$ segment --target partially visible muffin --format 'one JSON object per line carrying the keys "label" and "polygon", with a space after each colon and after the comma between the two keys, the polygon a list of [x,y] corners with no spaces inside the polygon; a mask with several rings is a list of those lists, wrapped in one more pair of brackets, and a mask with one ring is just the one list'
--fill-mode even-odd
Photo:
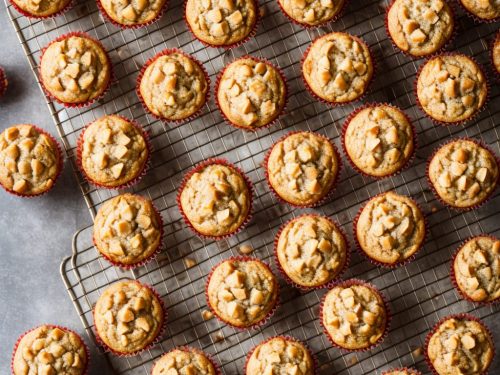
{"label": "partially visible muffin", "polygon": [[94,321],[97,334],[100,340],[112,351],[117,354],[134,354],[151,345],[161,332],[163,327],[165,314],[160,300],[150,288],[134,280],[118,281],[107,287],[99,298],[94,308]]}
{"label": "partially visible muffin", "polygon": [[240,171],[228,163],[216,160],[202,163],[197,166],[186,175],[184,183],[181,187],[178,202],[180,210],[184,215],[187,224],[192,226],[194,230],[203,235],[213,237],[221,237],[233,234],[246,222],[251,212],[252,196],[251,188]]}
{"label": "partially visible muffin", "polygon": [[78,151],[80,161],[83,172],[91,182],[108,187],[117,187],[131,182],[140,177],[146,166],[149,156],[149,151],[146,139],[142,129],[127,119],[116,115],[109,115],[96,120],[85,128],[82,133]]}
{"label": "partially visible muffin", "polygon": [[337,278],[346,265],[348,246],[343,234],[331,220],[323,216],[310,214],[301,216],[286,223],[278,235],[275,250],[279,266],[292,282],[302,287],[319,287]]}
{"label": "partially visible muffin", "polygon": [[453,34],[454,24],[453,13],[451,7],[443,0],[395,0],[390,7],[387,14],[387,26],[390,36],[398,48],[405,52],[415,56],[425,56],[434,53],[443,47]]}
{"label": "partially visible muffin", "polygon": [[471,374],[485,374],[493,359],[494,353],[494,345],[490,334],[486,327],[479,321],[468,316],[452,316],[440,322],[429,334],[426,354],[430,363],[429,364],[437,374],[442,375]]}
{"label": "partially visible muffin", "polygon": [[346,2],[346,0],[279,0],[280,7],[288,17],[297,22],[306,26],[318,26],[335,19],[341,13]]}
{"label": "partially visible muffin", "polygon": [[299,341],[292,338],[278,336],[265,341],[256,346],[247,360],[245,368],[246,375],[277,374],[281,374],[314,375],[315,371],[314,361],[308,349]]}
{"label": "partially visible muffin", "polygon": [[245,129],[254,130],[272,123],[282,112],[285,106],[287,93],[285,82],[279,70],[268,62],[251,57],[236,60],[227,66],[222,72],[217,89],[217,102],[222,112],[230,123]]}
{"label": "partially visible muffin", "polygon": [[22,336],[16,345],[12,360],[12,367],[13,375],[39,374],[40,375],[79,375],[86,374],[88,365],[88,356],[87,349],[82,339],[74,332],[65,328],[51,325],[43,325],[29,331]]}
{"label": "partially visible muffin", "polygon": [[480,235],[469,240],[460,248],[455,256],[453,264],[453,275],[457,285],[462,294],[472,301],[479,302],[491,302],[500,298],[500,240],[491,236],[485,235]]}
{"label": "partially visible muffin", "polygon": [[94,242],[99,252],[115,264],[128,266],[140,263],[151,257],[161,245],[161,236],[162,232],[160,216],[154,207],[151,201],[138,195],[130,194],[121,194],[107,201],[99,208],[94,222],[93,233]]}
{"label": "partially visible muffin", "polygon": [[288,135],[276,143],[271,149],[268,156],[266,166],[269,185],[281,199],[293,205],[300,206],[312,206],[320,204],[328,194],[332,191],[340,169],[340,162],[333,144],[326,138],[318,134],[310,132],[296,132]]}
{"label": "partially visible muffin", "polygon": [[440,147],[431,158],[428,168],[428,178],[435,192],[441,201],[455,208],[470,209],[482,203],[494,192],[499,180],[499,168],[496,157],[490,151],[471,139],[455,139]]}
{"label": "partially visible muffin", "polygon": [[335,104],[343,104],[358,99],[365,93],[373,75],[373,61],[368,46],[358,37],[342,32],[332,32],[315,40],[306,52],[302,68],[303,76],[307,85],[314,94],[327,102]]}
{"label": "partially visible muffin", "polygon": [[207,303],[217,317],[226,323],[238,328],[251,328],[266,321],[274,309],[279,299],[279,287],[275,277],[267,265],[254,258],[231,258],[215,266],[208,278],[206,287]]}
{"label": "partially visible muffin", "polygon": [[167,0],[144,0],[128,2],[127,1],[111,0],[98,0],[106,16],[115,23],[124,27],[134,27],[146,25],[155,20],[161,13]]}
{"label": "partially visible muffin", "polygon": [[343,131],[343,144],[348,158],[355,167],[365,174],[376,177],[385,177],[400,171],[408,162],[414,153],[415,145],[413,129],[407,117],[399,108],[384,104],[374,104],[360,110],[353,117],[346,121]]}
{"label": "partially visible muffin", "polygon": [[62,168],[62,156],[55,140],[40,129],[28,124],[22,124],[9,127],[0,134],[0,184],[7,190],[23,196],[34,196],[42,194],[46,192],[52,188]]}
{"label": "partially visible muffin", "polygon": [[362,251],[370,258],[383,265],[392,266],[403,263],[415,254],[423,245],[426,229],[424,216],[419,208],[411,198],[390,191],[374,197],[362,208],[356,223],[355,230],[356,238]]}
{"label": "partially visible muffin", "polygon": [[496,35],[492,48],[492,58],[494,67],[497,73],[500,74],[500,30]]}
{"label": "partially visible muffin", "polygon": [[436,120],[446,123],[454,123],[469,119],[481,110],[486,101],[488,91],[486,78],[477,64],[467,56],[459,54],[447,54],[434,57],[427,61],[419,73],[417,83],[417,96],[420,104],[427,115]]}
{"label": "partially visible muffin", "polygon": [[189,347],[179,347],[165,354],[157,361],[155,363],[152,370],[152,375],[214,375],[219,374],[211,360],[200,350]]}
{"label": "partially visible muffin", "polygon": [[65,9],[70,7],[72,0],[10,0],[13,5],[24,15],[35,18],[43,18],[52,17],[64,11]]}
{"label": "partially visible muffin", "polygon": [[348,280],[332,288],[324,297],[322,304],[320,320],[329,337],[334,344],[346,350],[362,350],[373,346],[380,342],[384,335],[387,329],[388,319],[388,313],[383,299],[378,291],[370,285],[357,280]]}
{"label": "partially visible muffin", "polygon": [[216,47],[230,47],[245,40],[252,32],[256,27],[258,16],[258,10],[257,5],[254,0],[240,0],[236,1],[232,0],[187,0],[185,7],[185,18],[193,34],[201,41],[209,45]]}
{"label": "partially visible muffin", "polygon": [[395,369],[386,371],[381,374],[383,375],[422,375],[421,372],[411,368],[398,368],[400,369]]}
{"label": "partially visible muffin", "polygon": [[53,97],[64,104],[75,105],[86,105],[98,98],[107,90],[111,79],[111,63],[101,44],[83,33],[72,33],[64,36],[49,44],[41,56],[40,67],[40,78],[46,91]]}
{"label": "partially visible muffin", "polygon": [[177,121],[184,120],[196,114],[206,102],[209,88],[209,82],[200,63],[181,51],[173,50],[167,50],[160,53],[143,67],[143,72],[140,78],[138,93],[148,110],[155,115],[168,121]]}
{"label": "partially visible muffin", "polygon": [[496,0],[460,0],[461,4],[472,14],[482,20],[489,21],[496,21],[500,16],[500,3]]}

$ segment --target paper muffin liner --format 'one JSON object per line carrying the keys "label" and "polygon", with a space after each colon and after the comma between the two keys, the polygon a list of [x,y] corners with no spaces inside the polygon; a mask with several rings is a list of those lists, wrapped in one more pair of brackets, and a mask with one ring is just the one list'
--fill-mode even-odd
{"label": "paper muffin liner", "polygon": [[379,289],[372,284],[360,279],[352,278],[337,283],[333,286],[350,287],[356,285],[361,285],[370,289],[380,296],[385,309],[386,317],[384,331],[380,338],[374,343],[364,348],[352,349],[345,348],[334,342],[323,322],[323,314],[324,304],[328,291],[322,298],[320,304],[319,319],[323,332],[328,339],[332,346],[337,348],[345,352],[366,352],[383,343],[389,332],[390,324],[392,319],[392,315],[387,298],[379,290]]}
{"label": "paper muffin liner", "polygon": [[453,43],[458,35],[457,26],[457,21],[456,12],[452,4],[448,3],[446,4],[449,6],[452,20],[453,24],[453,29],[448,40],[445,41],[442,46],[435,51],[431,53],[420,55],[415,55],[403,50],[397,46],[391,35],[389,31],[388,19],[389,11],[397,0],[392,0],[386,9],[384,19],[384,25],[386,34],[392,45],[394,49],[411,58],[416,59],[423,59],[432,57],[439,54],[443,53],[452,47]]}
{"label": "paper muffin liner", "polygon": [[108,186],[91,178],[85,171],[83,165],[82,155],[84,140],[84,134],[88,127],[96,121],[94,121],[83,128],[77,140],[76,161],[77,166],[81,174],[89,184],[96,186],[94,187],[110,190],[120,190],[132,187],[140,182],[147,173],[151,165],[151,156],[153,151],[153,147],[148,132],[134,120],[129,119],[123,116],[114,114],[116,115],[112,115],[118,117],[123,120],[129,122],[144,138],[148,154],[147,158],[140,172],[133,178],[127,182],[116,186]]}
{"label": "paper muffin liner", "polygon": [[372,52],[371,48],[364,40],[357,36],[346,32],[336,32],[338,33],[347,35],[351,37],[359,43],[363,45],[367,48],[370,58],[372,65],[372,74],[370,78],[366,84],[364,92],[359,96],[350,100],[342,102],[335,102],[329,101],[317,95],[307,82],[305,78],[304,70],[304,63],[309,53],[311,48],[316,41],[331,33],[324,34],[317,37],[310,43],[306,50],[301,58],[300,67],[301,65],[301,78],[304,85],[306,89],[312,97],[318,101],[333,107],[341,106],[363,100],[367,96],[371,89],[377,69],[377,63]]}
{"label": "paper muffin liner", "polygon": [[403,266],[407,265],[413,261],[422,250],[429,235],[430,231],[428,221],[426,217],[424,212],[419,204],[412,198],[410,196],[404,195],[407,198],[411,200],[420,211],[422,215],[424,222],[424,232],[423,236],[422,241],[418,249],[410,256],[404,260],[393,263],[386,263],[378,261],[365,252],[362,247],[358,239],[357,234],[357,226],[360,216],[362,212],[369,202],[389,192],[395,190],[389,190],[378,194],[372,197],[362,204],[355,217],[352,222],[353,232],[353,237],[359,254],[361,255],[373,265],[375,266],[382,267],[388,269],[394,269]]}
{"label": "paper muffin liner", "polygon": [[[279,272],[281,277],[285,280],[287,284],[304,292],[326,288],[330,289],[332,287],[339,281],[341,277],[347,270],[350,264],[351,256],[350,246],[347,235],[343,228],[335,221],[326,216],[314,213],[309,214],[303,214],[289,220],[280,227],[273,241],[274,247],[274,257],[276,268]],[[317,286],[307,286],[301,285],[295,282],[289,277],[279,261],[278,252],[278,243],[283,230],[286,227],[291,223],[303,217],[320,217],[326,219],[338,229],[346,244],[346,257],[344,263],[334,278],[327,282]]]}
{"label": "paper muffin liner", "polygon": [[8,85],[8,81],[4,70],[1,66],[0,69],[0,97],[2,97],[5,93],[7,89]]}
{"label": "paper muffin liner", "polygon": [[[482,320],[468,313],[461,313],[449,315],[439,320],[432,328],[428,333],[425,339],[424,350],[424,354],[426,363],[428,367],[431,371],[433,375],[440,375],[435,369],[430,358],[428,354],[428,349],[429,343],[432,337],[437,331],[440,326],[446,321],[450,319],[463,320],[471,320],[476,322],[480,324],[484,329],[489,336],[492,347],[493,352],[492,359],[494,358],[496,350],[494,342],[493,337],[490,330],[482,321]],[[477,375],[488,375],[488,368],[486,371]],[[489,366],[491,366],[491,361]]]}
{"label": "paper muffin liner", "polygon": [[[220,240],[228,238],[238,233],[248,225],[252,218],[253,214],[253,200],[255,195],[253,185],[250,180],[242,170],[226,160],[222,158],[210,158],[200,162],[184,175],[179,188],[176,199],[177,205],[180,212],[186,225],[194,234],[203,239]],[[232,169],[241,175],[245,182],[249,193],[249,210],[247,216],[238,228],[229,233],[220,236],[203,234],[194,227],[183,210],[181,202],[181,194],[191,176],[206,167],[214,164],[222,165]]]}
{"label": "paper muffin liner", "polygon": [[80,373],[83,375],[87,375],[89,371],[91,358],[90,356],[90,352],[88,347],[80,335],[75,332],[74,331],[63,326],[50,324],[41,324],[26,331],[21,335],[17,339],[12,352],[10,366],[12,374],[15,374],[14,369],[14,361],[16,352],[21,341],[27,334],[34,331],[42,326],[47,326],[51,328],[58,328],[64,331],[74,334],[78,338],[84,349],[86,357],[86,361],[84,370]]}
{"label": "paper muffin liner", "polygon": [[[416,101],[416,103],[422,113],[435,124],[443,126],[454,126],[463,125],[469,122],[476,120],[477,118],[486,108],[490,99],[491,89],[485,70],[482,65],[478,63],[476,59],[471,56],[462,53],[452,52],[443,52],[428,57],[418,68],[413,84],[414,94]],[[478,70],[482,72],[486,86],[486,96],[483,105],[467,118],[461,120],[448,122],[436,119],[426,112],[418,97],[418,82],[421,73],[425,65],[431,60],[438,57],[442,57],[445,56],[462,56],[470,59],[477,65]]]}
{"label": "paper muffin liner", "polygon": [[[157,120],[168,123],[176,124],[180,125],[191,121],[200,116],[204,109],[210,98],[210,85],[211,83],[210,78],[204,66],[200,61],[189,54],[177,48],[167,48],[157,54],[146,61],[146,62],[142,67],[136,79],[136,93],[143,107],[144,111],[148,113]],[[140,91],[140,85],[146,70],[154,61],[163,56],[172,54],[174,53],[178,53],[189,59],[200,67],[204,75],[207,86],[207,90],[205,96],[205,100],[198,110],[197,110],[191,115],[181,119],[169,119],[153,113],[148,107]]]}
{"label": "paper muffin liner", "polygon": [[471,18],[476,24],[479,23],[479,24],[484,23],[494,23],[500,20],[500,16],[492,19],[488,19],[482,18],[473,13],[466,8],[460,0],[456,0],[457,6],[463,10],[469,18]]}
{"label": "paper muffin liner", "polygon": [[450,278],[453,285],[460,297],[465,300],[478,305],[484,306],[495,305],[500,302],[500,297],[493,300],[487,301],[475,301],[460,288],[457,280],[456,279],[455,267],[454,266],[456,258],[464,246],[470,241],[476,238],[481,237],[486,237],[490,238],[495,241],[499,239],[491,235],[483,234],[485,233],[474,236],[470,236],[463,241],[461,243],[457,248],[452,256],[450,268]]}
{"label": "paper muffin liner", "polygon": [[206,47],[216,48],[220,48],[228,50],[241,46],[247,42],[256,35],[259,26],[262,18],[259,11],[259,4],[257,0],[250,0],[253,2],[255,9],[255,21],[253,26],[251,30],[248,35],[239,41],[230,44],[224,45],[217,45],[201,40],[195,33],[192,29],[187,19],[186,13],[187,5],[187,0],[183,4],[183,13],[184,21],[189,31],[192,36]]}
{"label": "paper muffin liner", "polygon": [[302,345],[311,357],[313,366],[311,374],[316,374],[318,366],[319,361],[318,360],[307,343],[303,341],[289,335],[276,335],[262,341],[251,349],[248,353],[246,357],[244,371],[244,375],[250,375],[247,371],[248,363],[254,352],[257,348],[271,341],[271,340],[280,338],[287,341],[291,341]]}
{"label": "paper muffin liner", "polygon": [[[240,332],[246,332],[257,329],[268,323],[280,305],[280,290],[279,283],[276,276],[272,271],[268,264],[255,257],[245,256],[232,256],[219,262],[209,272],[205,285],[205,296],[208,307],[213,314],[220,322],[229,326]],[[219,315],[209,302],[208,287],[210,283],[213,272],[222,264],[228,261],[236,261],[241,262],[254,261],[258,262],[266,268],[274,277],[277,297],[273,307],[270,310],[261,320],[245,327],[240,327],[232,324]]]}
{"label": "paper muffin liner", "polygon": [[[411,166],[415,158],[418,145],[418,141],[417,132],[413,123],[405,112],[398,107],[386,102],[376,102],[372,103],[367,103],[363,105],[351,112],[342,125],[341,134],[341,140],[343,152],[344,155],[353,169],[358,173],[364,176],[378,180],[381,180],[389,177],[393,177],[400,174]],[[387,106],[394,109],[403,114],[410,126],[412,133],[413,149],[408,159],[398,170],[383,176],[377,176],[369,174],[360,169],[353,161],[348,153],[345,141],[347,130],[354,117],[362,111],[368,108],[376,107],[379,106]]]}
{"label": "paper muffin liner", "polygon": [[[164,237],[164,222],[162,217],[159,211],[152,201],[150,201],[158,221],[158,223],[160,230],[160,238],[159,243],[156,249],[147,257],[137,263],[129,264],[122,263],[118,261],[114,260],[107,255],[100,251],[94,233],[92,237],[93,243],[95,247],[99,254],[115,267],[119,267],[126,270],[132,270],[143,266],[157,258],[163,249]],[[150,200],[140,196],[140,197],[145,200]]]}
{"label": "paper muffin liner", "polygon": [[9,0],[9,2],[16,11],[22,15],[28,18],[35,20],[43,20],[52,19],[68,11],[73,7],[75,6],[76,2],[76,0],[71,0],[60,10],[50,15],[43,16],[41,15],[35,15],[23,9],[16,4],[13,0]]}
{"label": "paper muffin liner", "polygon": [[[433,151],[431,155],[427,160],[426,165],[426,175],[427,183],[433,193],[434,197],[444,206],[452,209],[457,211],[464,212],[474,210],[482,206],[490,200],[493,196],[500,183],[500,157],[486,144],[483,141],[468,137],[458,137],[450,139],[436,147]],[[443,199],[441,197],[435,188],[430,178],[429,172],[430,164],[432,160],[436,155],[439,150],[443,147],[451,143],[455,142],[460,140],[470,141],[483,148],[487,150],[495,160],[498,168],[498,173],[497,180],[493,189],[483,200],[476,204],[470,206],[464,207],[460,207],[454,206],[447,202]]]}
{"label": "paper muffin liner", "polygon": [[398,371],[406,371],[408,374],[413,375],[421,375],[423,374],[419,371],[412,368],[404,367],[398,367],[400,368],[395,368],[382,372],[382,374],[380,375],[389,375],[393,372]]}
{"label": "paper muffin liner", "polygon": [[151,369],[151,374],[153,374],[154,370],[155,367],[160,359],[164,356],[176,350],[179,350],[185,352],[198,354],[202,355],[208,359],[208,360],[212,365],[215,371],[215,375],[224,375],[221,371],[220,367],[216,360],[209,354],[200,349],[193,347],[184,345],[184,346],[175,347],[170,350],[167,352],[163,353],[159,359],[155,361]]}
{"label": "paper muffin liner", "polygon": [[[51,41],[49,44],[42,48],[40,56],[40,62],[38,68],[38,78],[42,88],[47,98],[60,104],[67,108],[81,108],[89,106],[100,100],[109,92],[111,85],[115,78],[113,67],[107,51],[104,47],[101,42],[82,31],[74,31],[62,35]],[[79,37],[86,38],[91,40],[101,47],[106,57],[107,64],[109,68],[109,77],[106,86],[98,96],[83,102],[73,103],[65,102],[53,95],[47,88],[42,77],[41,68],[41,63],[46,50],[54,43],[55,43],[74,36]]]}
{"label": "paper muffin liner", "polygon": [[[227,64],[217,76],[214,90],[215,102],[219,111],[219,112],[227,124],[236,128],[241,129],[248,132],[256,132],[262,129],[268,128],[276,124],[279,120],[286,113],[288,104],[289,96],[289,92],[290,94],[288,83],[285,75],[279,66],[273,64],[268,60],[264,58],[258,58],[250,55],[246,55],[238,58]],[[243,59],[250,59],[256,62],[261,62],[274,68],[278,73],[283,81],[285,90],[284,95],[285,98],[283,107],[273,120],[266,124],[262,126],[253,128],[241,126],[232,122],[223,111],[218,98],[218,93],[220,82],[224,73],[230,64]]]}
{"label": "paper muffin liner", "polygon": [[164,14],[168,6],[168,0],[165,0],[165,2],[156,16],[152,19],[146,22],[135,24],[130,24],[128,25],[119,23],[115,20],[107,13],[102,4],[102,0],[96,0],[96,2],[99,12],[105,20],[117,27],[123,30],[130,29],[137,29],[149,26],[160,19]]}
{"label": "paper muffin liner", "polygon": [[149,343],[141,349],[135,351],[130,353],[126,353],[118,351],[108,346],[100,336],[95,323],[95,305],[93,306],[92,313],[94,324],[93,328],[94,336],[98,345],[101,346],[104,352],[113,354],[113,355],[124,358],[125,357],[131,357],[136,356],[150,349],[160,342],[162,337],[166,330],[167,321],[168,313],[164,302],[157,291],[151,286],[147,284],[140,282],[137,280],[128,280],[133,281],[150,290],[157,299],[161,307],[163,314],[162,318],[162,322],[155,338]]}
{"label": "paper muffin liner", "polygon": [[28,194],[20,193],[6,187],[0,183],[0,186],[7,192],[18,197],[27,198],[33,198],[42,196],[46,194],[53,189],[62,172],[63,168],[64,161],[63,157],[63,153],[60,145],[53,136],[43,129],[35,125],[31,124],[25,124],[31,126],[37,131],[41,134],[43,134],[49,138],[52,142],[55,148],[55,152],[58,156],[58,163],[57,172],[53,179],[53,183],[51,187],[46,190],[36,194]]}
{"label": "paper muffin liner", "polygon": [[297,25],[306,29],[311,29],[323,27],[340,19],[345,13],[348,4],[351,0],[345,0],[343,4],[336,15],[335,14],[332,18],[322,22],[315,25],[311,25],[306,23],[301,22],[291,17],[285,10],[279,0],[277,2],[282,13],[289,21]]}
{"label": "paper muffin liner", "polygon": [[499,43],[500,45],[500,31],[498,31],[492,41],[490,45],[490,55],[491,65],[493,73],[494,76],[497,81],[500,81],[500,72],[496,67],[494,61],[494,50],[495,44]]}
{"label": "paper muffin liner", "polygon": [[[279,202],[291,205],[291,206],[301,208],[309,208],[318,207],[329,201],[333,197],[343,169],[342,160],[336,147],[330,139],[323,135],[315,132],[307,131],[291,131],[280,138],[271,146],[265,157],[262,165],[265,171],[265,177],[270,190]],[[323,195],[318,201],[312,203],[299,205],[290,202],[281,197],[277,191],[273,187],[270,182],[268,168],[268,164],[269,158],[274,147],[279,143],[283,141],[290,136],[299,133],[306,133],[316,135],[329,142],[334,150],[338,165],[338,169],[330,190]]]}

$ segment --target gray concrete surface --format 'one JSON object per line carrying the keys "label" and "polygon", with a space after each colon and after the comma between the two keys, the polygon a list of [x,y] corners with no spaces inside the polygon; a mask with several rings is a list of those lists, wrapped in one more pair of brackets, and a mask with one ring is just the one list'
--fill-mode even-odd
{"label": "gray concrete surface", "polygon": [[[69,254],[72,234],[79,228],[90,222],[90,218],[70,167],[66,165],[63,174],[54,189],[41,199],[19,199],[0,190],[0,374],[5,375],[10,373],[9,365],[12,348],[18,336],[29,328],[44,323],[60,324],[83,334],[82,325],[68,297],[59,273],[59,264],[62,258]],[[34,123],[55,135],[56,131],[43,97],[37,85],[10,21],[9,21],[3,0],[0,4],[0,39],[2,46],[0,53],[0,65],[6,70],[9,80],[9,86],[6,96],[0,100],[0,131],[13,124],[20,123]],[[92,355],[92,374],[104,374],[108,373],[98,355]]]}

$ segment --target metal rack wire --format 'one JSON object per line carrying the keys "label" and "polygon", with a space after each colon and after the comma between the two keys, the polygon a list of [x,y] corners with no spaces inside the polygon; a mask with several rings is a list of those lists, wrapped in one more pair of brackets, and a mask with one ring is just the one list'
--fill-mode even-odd
{"label": "metal rack wire", "polygon": [[[288,334],[306,341],[318,358],[320,374],[374,374],[390,367],[413,365],[424,372],[426,368],[420,351],[426,332],[441,316],[458,312],[471,312],[489,322],[499,315],[498,308],[477,306],[460,300],[449,279],[449,262],[451,254],[466,237],[484,232],[500,235],[500,194],[496,195],[486,206],[468,213],[458,213],[442,207],[433,197],[425,180],[425,161],[433,149],[450,137],[464,135],[482,139],[496,151],[500,151],[500,96],[498,85],[492,84],[489,104],[476,121],[464,127],[445,127],[433,125],[417,108],[412,90],[417,67],[421,62],[406,57],[393,48],[384,31],[385,1],[351,1],[344,16],[337,22],[317,30],[305,30],[290,23],[280,12],[275,0],[261,1],[263,21],[255,38],[230,52],[206,47],[192,38],[183,21],[181,0],[172,0],[164,17],[158,22],[144,29],[123,31],[102,21],[94,1],[79,2],[72,10],[52,20],[31,21],[17,13],[6,1],[8,11],[35,76],[41,48],[61,34],[78,30],[84,31],[102,41],[114,64],[116,80],[109,94],[97,104],[85,109],[68,109],[47,100],[68,159],[75,170],[75,152],[76,140],[82,127],[104,114],[118,113],[136,119],[150,132],[154,150],[151,169],[141,183],[131,190],[150,198],[160,210],[165,223],[165,251],[154,261],[135,271],[121,271],[100,258],[92,245],[92,226],[87,227],[74,234],[72,254],[61,263],[61,275],[90,340],[94,342],[92,308],[103,289],[112,282],[124,278],[134,278],[153,285],[168,306],[168,328],[160,344],[136,357],[122,358],[106,355],[116,374],[148,374],[153,362],[164,352],[179,344],[197,346],[213,356],[226,374],[241,374],[247,352],[263,339],[275,335]],[[268,147],[287,131],[303,129],[319,132],[331,138],[340,148],[339,131],[343,120],[359,103],[332,109],[313,100],[305,91],[300,75],[300,58],[312,39],[330,30],[344,30],[363,37],[371,47],[378,63],[374,85],[365,101],[391,102],[405,110],[412,119],[417,129],[419,147],[413,167],[397,176],[380,181],[363,178],[346,165],[332,201],[317,210],[336,219],[351,234],[351,223],[361,203],[377,193],[392,189],[415,198],[427,214],[431,230],[430,238],[416,260],[407,266],[390,271],[374,267],[355,254],[346,277],[359,277],[375,283],[391,300],[393,320],[389,337],[382,345],[367,353],[347,354],[331,348],[317,321],[318,303],[324,291],[301,293],[283,284],[280,309],[268,324],[254,332],[238,332],[213,320],[204,321],[201,312],[205,309],[204,282],[209,270],[222,259],[237,254],[239,244],[252,244],[255,256],[272,263],[273,239],[280,225],[298,213],[277,201],[267,189],[261,164]],[[248,54],[264,57],[280,66],[288,79],[291,91],[287,113],[276,126],[251,134],[225,125],[212,100],[198,119],[182,125],[164,124],[145,114],[134,90],[137,73],[146,60],[165,48],[180,47],[203,62],[213,81],[220,68],[236,57]],[[186,228],[176,207],[176,190],[184,173],[199,161],[215,156],[227,158],[245,171],[256,186],[255,215],[250,226],[234,237],[219,242],[200,240]],[[493,24],[478,25],[459,12],[458,25],[459,35],[452,48],[473,56],[485,65],[490,76],[488,47],[498,27]],[[102,203],[117,193],[93,188],[75,171],[79,185],[92,217]],[[186,256],[196,261],[196,266],[186,268]]]}

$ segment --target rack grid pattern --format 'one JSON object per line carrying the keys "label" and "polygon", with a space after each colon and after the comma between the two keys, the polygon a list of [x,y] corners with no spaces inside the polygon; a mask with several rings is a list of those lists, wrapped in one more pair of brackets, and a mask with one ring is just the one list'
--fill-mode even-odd
{"label": "rack grid pattern", "polygon": [[[431,194],[425,178],[425,163],[434,148],[451,137],[468,136],[481,139],[498,153],[500,149],[500,93],[490,66],[488,49],[498,27],[494,24],[477,24],[458,11],[458,35],[452,48],[472,56],[484,65],[491,84],[490,102],[478,118],[465,126],[447,127],[433,125],[416,106],[413,91],[415,73],[422,62],[405,56],[393,48],[385,33],[384,16],[387,1],[350,1],[343,18],[325,27],[306,30],[290,23],[280,12],[275,0],[261,1],[260,8],[264,15],[255,38],[234,50],[207,48],[192,38],[184,22],[182,0],[172,0],[162,20],[142,29],[123,31],[102,20],[94,1],[80,1],[68,12],[52,20],[32,21],[19,15],[6,0],[7,9],[33,71],[36,76],[41,49],[53,39],[67,32],[81,30],[102,41],[113,62],[116,79],[109,93],[98,103],[83,109],[69,109],[46,100],[92,218],[102,203],[118,193],[94,188],[75,169],[76,139],[84,125],[105,114],[117,113],[138,120],[150,134],[154,149],[151,168],[141,183],[130,190],[150,198],[161,212],[165,225],[165,249],[154,261],[134,271],[121,271],[100,258],[92,243],[92,226],[82,229],[74,235],[72,255],[61,262],[61,275],[90,340],[95,343],[91,309],[106,286],[119,279],[134,278],[154,286],[165,302],[168,310],[168,327],[159,345],[133,358],[119,358],[105,354],[117,374],[148,374],[154,361],[165,351],[179,345],[194,345],[211,354],[227,374],[241,374],[247,352],[263,339],[276,335],[292,335],[307,342],[318,359],[319,374],[375,374],[390,367],[414,366],[425,373],[427,369],[420,351],[426,333],[439,318],[451,313],[471,312],[489,322],[499,317],[498,307],[478,306],[460,300],[449,279],[450,256],[465,238],[484,232],[500,236],[500,194],[496,194],[489,203],[478,210],[462,213],[443,208]],[[350,267],[344,278],[357,277],[373,282],[389,297],[393,316],[390,334],[383,344],[367,353],[345,353],[331,347],[317,320],[319,302],[325,291],[300,292],[281,282],[281,306],[268,324],[253,332],[239,332],[214,320],[204,321],[201,314],[206,307],[204,284],[209,270],[221,260],[238,253],[238,245],[250,244],[255,250],[253,255],[273,264],[273,240],[279,226],[302,212],[315,211],[332,217],[347,231],[352,246],[352,220],[362,203],[375,194],[390,189],[412,196],[422,207],[429,223],[430,235],[425,247],[410,265],[391,270],[374,267],[354,251]],[[314,38],[332,30],[343,30],[360,36],[370,45],[377,63],[374,83],[364,102],[390,102],[402,108],[411,118],[417,130],[419,147],[413,166],[397,176],[378,181],[363,177],[353,171],[344,159],[344,168],[333,199],[317,210],[296,210],[277,201],[267,188],[262,162],[269,147],[284,134],[293,130],[316,131],[332,139],[340,150],[340,128],[344,120],[360,103],[331,108],[312,99],[305,90],[300,71],[300,57]],[[255,133],[242,132],[225,124],[211,98],[201,116],[190,123],[176,125],[161,123],[145,113],[135,93],[136,76],[144,62],[164,48],[181,48],[203,62],[214,82],[217,74],[230,60],[248,54],[266,58],[280,66],[287,77],[291,93],[286,113],[275,126]],[[244,170],[255,185],[254,217],[249,227],[230,239],[216,242],[199,239],[186,228],[177,209],[175,198],[181,178],[194,164],[211,157],[224,157]],[[196,266],[187,269],[185,258],[195,259]]]}

